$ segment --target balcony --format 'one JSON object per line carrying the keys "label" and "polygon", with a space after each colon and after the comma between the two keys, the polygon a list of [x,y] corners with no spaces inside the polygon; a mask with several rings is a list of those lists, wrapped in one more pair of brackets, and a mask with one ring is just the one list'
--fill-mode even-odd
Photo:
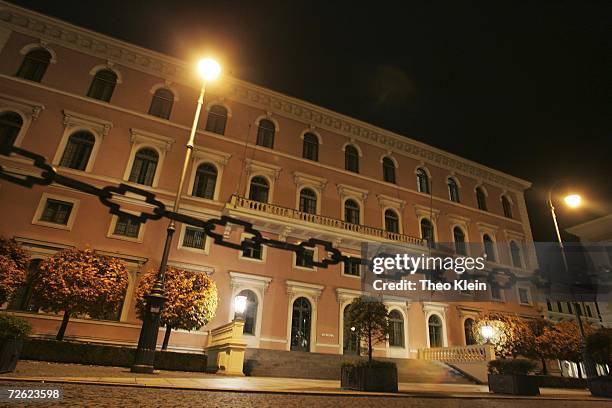
{"label": "balcony", "polygon": [[267,203],[252,200],[236,195],[232,195],[228,208],[239,210],[246,210],[250,213],[282,220],[286,222],[299,221],[305,224],[309,224],[318,229],[341,231],[358,236],[367,236],[382,241],[390,241],[418,246],[426,246],[426,241],[420,238],[392,232],[377,228],[347,222],[334,218],[303,212],[298,210]]}

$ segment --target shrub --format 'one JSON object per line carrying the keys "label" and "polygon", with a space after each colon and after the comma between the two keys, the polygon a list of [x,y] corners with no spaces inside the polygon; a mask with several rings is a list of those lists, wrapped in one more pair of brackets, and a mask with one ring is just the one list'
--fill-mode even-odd
{"label": "shrub", "polygon": [[11,298],[19,287],[25,283],[27,275],[27,270],[30,260],[28,253],[20,246],[18,242],[13,239],[7,239],[0,237],[0,305]]}
{"label": "shrub", "polygon": [[601,328],[586,337],[586,347],[588,352],[595,361],[600,364],[610,364],[612,361],[612,329],[608,328]]}
{"label": "shrub", "polygon": [[5,313],[0,313],[0,338],[21,338],[25,337],[31,333],[32,329],[31,325],[24,319]]}
{"label": "shrub", "polygon": [[501,374],[522,375],[526,375],[531,371],[535,369],[536,365],[533,361],[525,359],[499,359],[488,362],[488,370],[490,374]]}

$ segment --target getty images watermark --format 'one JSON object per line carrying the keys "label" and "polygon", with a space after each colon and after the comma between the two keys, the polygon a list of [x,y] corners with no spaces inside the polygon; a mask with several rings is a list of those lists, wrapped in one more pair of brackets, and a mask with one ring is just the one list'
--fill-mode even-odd
{"label": "getty images watermark", "polygon": [[[428,270],[451,271],[460,276],[466,272],[482,271],[485,269],[486,255],[478,257],[450,257],[430,256],[423,254],[416,256],[396,253],[391,255],[378,255],[373,257],[371,263],[371,270],[377,277],[371,283],[374,291],[470,291],[488,291],[488,284],[477,280],[455,279],[451,282],[435,281],[427,278],[413,279],[415,274]],[[384,276],[398,277],[398,275],[410,277],[410,279],[405,277],[398,279],[383,279]]]}

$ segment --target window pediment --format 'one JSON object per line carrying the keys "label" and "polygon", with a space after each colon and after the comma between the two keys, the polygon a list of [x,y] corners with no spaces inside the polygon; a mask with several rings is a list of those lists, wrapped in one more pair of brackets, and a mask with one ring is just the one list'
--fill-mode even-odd
{"label": "window pediment", "polygon": [[73,128],[81,127],[90,129],[100,136],[106,136],[113,127],[112,123],[108,121],[90,116],[63,109],[64,118],[63,123],[67,131]]}
{"label": "window pediment", "polygon": [[130,139],[132,143],[137,144],[151,144],[163,151],[167,152],[167,151],[171,150],[172,145],[175,141],[174,138],[168,137],[137,129],[131,127],[130,132]]}
{"label": "window pediment", "polygon": [[293,173],[294,177],[294,181],[297,187],[299,188],[308,186],[316,189],[320,192],[324,190],[328,182],[329,181],[325,178],[310,175],[297,171]]}
{"label": "window pediment", "polygon": [[202,147],[198,145],[194,146],[193,156],[196,160],[200,160],[212,162],[220,167],[224,167],[228,162],[232,155],[228,153],[223,152],[212,149]]}
{"label": "window pediment", "polygon": [[337,184],[337,189],[342,201],[348,197],[354,197],[358,198],[361,202],[365,202],[370,191],[367,190],[342,184]]}
{"label": "window pediment", "polygon": [[268,176],[272,180],[277,180],[282,167],[250,159],[245,159],[245,166],[247,174],[247,178],[253,174],[260,174]]}

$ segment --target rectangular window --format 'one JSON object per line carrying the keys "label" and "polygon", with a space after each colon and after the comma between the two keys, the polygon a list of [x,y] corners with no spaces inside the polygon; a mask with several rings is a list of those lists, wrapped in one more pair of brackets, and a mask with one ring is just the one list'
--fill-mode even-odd
{"label": "rectangular window", "polygon": [[187,226],[184,233],[182,245],[185,247],[200,249],[204,250],[206,241],[206,236],[203,229]]}
{"label": "rectangular window", "polygon": [[128,237],[133,238],[138,238],[140,230],[141,224],[136,218],[131,216],[121,215],[117,219],[113,234],[115,235]]}
{"label": "rectangular window", "polygon": [[520,304],[530,304],[529,293],[528,289],[524,288],[519,288],[518,290],[519,296],[519,300]]}
{"label": "rectangular window", "polygon": [[359,259],[353,258],[348,258],[350,259],[344,261],[344,274],[347,275],[356,276],[360,276],[360,263]]}
{"label": "rectangular window", "polygon": [[40,218],[40,221],[64,225],[67,225],[69,218],[73,208],[73,203],[48,198],[45,203],[45,207]]}
{"label": "rectangular window", "polygon": [[588,317],[593,317],[591,307],[589,305],[585,305],[586,313]]}
{"label": "rectangular window", "polygon": [[300,267],[309,268],[313,268],[314,252],[313,250],[309,250],[305,249],[302,255],[296,255],[296,266]]}
{"label": "rectangular window", "polygon": [[570,302],[566,302],[567,307],[568,311],[569,314],[573,314],[573,310]]}
{"label": "rectangular window", "polygon": [[244,240],[249,243],[249,244],[246,249],[243,250],[242,255],[243,257],[248,258],[261,260],[262,259],[263,251],[262,245],[256,245],[248,239]]}

